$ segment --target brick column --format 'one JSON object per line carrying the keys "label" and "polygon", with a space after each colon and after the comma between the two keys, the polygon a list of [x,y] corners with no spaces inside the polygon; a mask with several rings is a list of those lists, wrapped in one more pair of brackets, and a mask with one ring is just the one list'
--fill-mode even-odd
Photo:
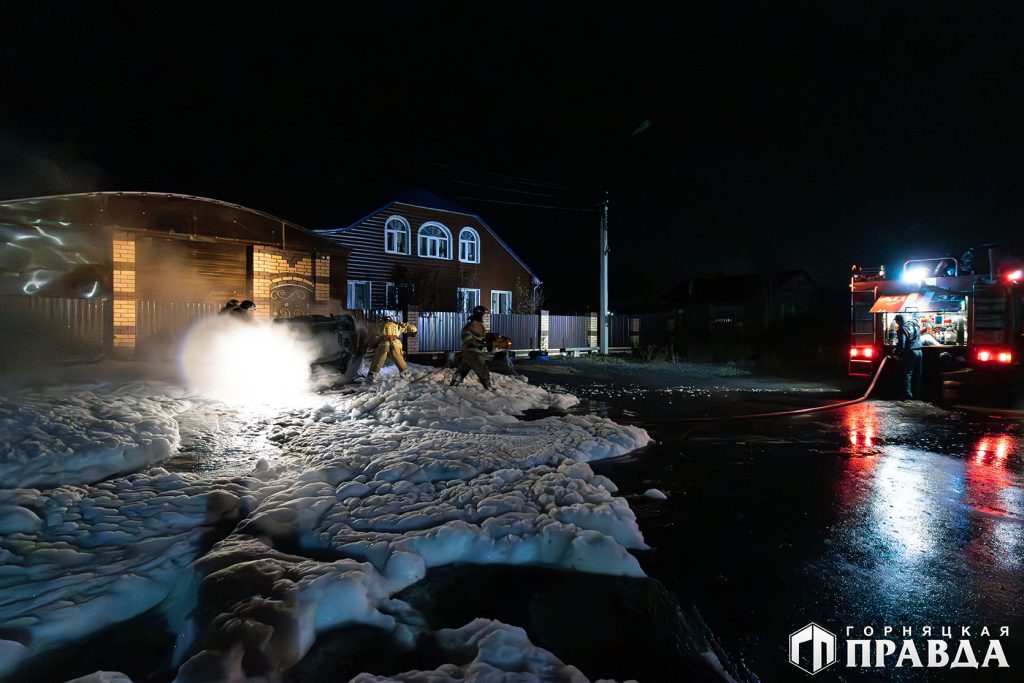
{"label": "brick column", "polygon": [[548,350],[550,342],[550,312],[546,310],[541,310],[539,317],[539,329],[538,342],[540,350]]}
{"label": "brick column", "polygon": [[641,321],[639,317],[630,317],[630,346],[637,349],[640,345],[640,325]]}
{"label": "brick column", "polygon": [[253,259],[252,270],[253,274],[252,289],[253,300],[257,307],[254,313],[257,318],[265,320],[270,319],[270,299],[271,279],[278,270],[277,262],[281,260],[273,248],[257,245],[253,249]]}
{"label": "brick column", "polygon": [[[419,329],[419,306],[407,306],[404,312],[404,321],[414,324]],[[419,352],[419,338],[418,334],[416,336],[406,335],[405,340],[405,353],[410,354]]]}
{"label": "brick column", "polygon": [[598,347],[599,341],[599,320],[597,311],[589,314],[587,328],[587,344],[592,348]]}
{"label": "brick column", "polygon": [[116,229],[113,233],[112,246],[113,278],[113,349],[116,354],[133,355],[136,349],[137,337],[136,294],[136,247],[134,234]]}
{"label": "brick column", "polygon": [[315,300],[318,302],[327,302],[330,298],[330,268],[331,266],[330,255],[318,255],[315,262]]}

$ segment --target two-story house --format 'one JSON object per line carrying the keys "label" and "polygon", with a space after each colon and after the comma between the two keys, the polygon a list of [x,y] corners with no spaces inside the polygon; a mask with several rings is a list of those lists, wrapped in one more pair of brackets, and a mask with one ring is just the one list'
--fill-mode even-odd
{"label": "two-story house", "polygon": [[422,310],[445,311],[467,311],[481,303],[495,313],[524,312],[542,282],[479,215],[422,189],[412,188],[396,199],[345,227],[320,229],[315,232],[349,250],[347,269],[346,305],[349,309],[392,310],[413,304]]}

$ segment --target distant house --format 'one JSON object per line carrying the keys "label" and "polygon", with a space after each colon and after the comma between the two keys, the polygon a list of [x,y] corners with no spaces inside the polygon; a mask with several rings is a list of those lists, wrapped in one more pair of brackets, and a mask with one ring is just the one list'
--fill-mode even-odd
{"label": "distant house", "polygon": [[807,315],[814,312],[819,289],[805,270],[786,270],[777,272],[692,278],[685,280],[668,292],[664,299],[664,304],[692,323],[707,324],[709,328],[725,325],[738,325],[748,327],[762,327],[785,318]]}
{"label": "distant house", "polygon": [[507,313],[529,307],[529,300],[541,285],[541,280],[509,247],[479,215],[421,189],[411,189],[392,201],[345,227],[320,229],[316,232],[349,251],[345,302],[348,309],[395,310],[412,304],[423,310],[446,311],[467,311],[482,303],[495,313]]}

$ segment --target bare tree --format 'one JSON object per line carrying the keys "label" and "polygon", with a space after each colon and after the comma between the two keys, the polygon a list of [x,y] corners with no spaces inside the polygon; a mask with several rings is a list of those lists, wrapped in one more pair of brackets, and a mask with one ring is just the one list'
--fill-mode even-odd
{"label": "bare tree", "polygon": [[542,289],[538,286],[533,286],[525,281],[519,276],[517,276],[514,284],[513,293],[512,308],[513,312],[521,314],[532,314],[538,312],[543,307],[544,301],[544,295]]}

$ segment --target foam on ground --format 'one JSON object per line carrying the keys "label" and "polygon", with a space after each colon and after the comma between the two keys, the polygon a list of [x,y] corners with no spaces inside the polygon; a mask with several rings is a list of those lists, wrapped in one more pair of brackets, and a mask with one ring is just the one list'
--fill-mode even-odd
{"label": "foam on ground", "polygon": [[138,470],[161,461],[173,453],[180,443],[175,416],[189,407],[182,390],[162,383],[133,383],[126,385],[106,385],[40,390],[23,390],[8,396],[0,396],[0,479],[5,487],[43,487],[96,482],[112,475]]}
{"label": "foam on ground", "polygon": [[354,677],[350,683],[461,683],[466,680],[476,683],[507,683],[511,681],[547,681],[553,683],[589,683],[589,679],[576,667],[565,664],[551,653],[533,645],[523,629],[494,620],[477,619],[458,629],[442,629],[435,634],[435,641],[442,655],[453,660],[431,671],[416,670],[388,676],[378,676],[365,673]]}
{"label": "foam on ground", "polygon": [[[594,473],[586,462],[629,452],[648,443],[646,431],[597,417],[558,414],[576,401],[507,376],[494,377],[495,391],[485,391],[471,378],[458,389],[447,386],[450,370],[411,384],[388,369],[375,385],[359,393],[311,395],[298,407],[261,408],[262,435],[240,430],[239,440],[252,439],[252,454],[274,443],[281,452],[270,462],[251,456],[251,476],[217,480],[156,469],[91,485],[66,485],[48,490],[0,489],[0,623],[13,626],[0,644],[1,676],[23,660],[159,606],[179,636],[175,654],[179,681],[273,677],[302,659],[319,632],[358,622],[391,632],[400,642],[410,642],[426,628],[416,613],[390,596],[420,580],[428,568],[456,562],[537,565],[608,574],[643,575],[630,550],[645,547],[633,513],[609,480]],[[73,466],[29,467],[32,457],[8,457],[19,482],[55,478],[77,483],[116,469],[107,456],[84,455],[97,440],[138,468],[153,464],[153,455],[130,456],[132,447],[154,454],[159,437],[167,442],[161,457],[178,445],[175,416],[193,404],[215,414],[220,404],[170,389],[133,387],[74,394],[38,394],[28,411],[18,412],[8,403],[7,433],[32,434],[37,442],[73,444],[69,449],[50,448],[44,460],[59,464],[63,453]],[[526,421],[519,418],[527,410],[555,410],[545,419]],[[240,524],[208,552],[210,534],[227,532],[236,519]],[[11,451],[26,455],[29,449],[15,445]],[[233,456],[245,458],[244,443]]]}
{"label": "foam on ground", "polygon": [[84,487],[66,486],[44,491],[33,489],[0,489],[0,514],[5,521],[0,540],[0,622],[5,629],[0,645],[0,677],[8,673],[26,657],[75,641],[110,625],[130,619],[162,603],[178,583],[193,572],[189,565],[201,555],[204,534],[239,517],[246,504],[254,504],[247,481],[205,483],[159,469]]}

